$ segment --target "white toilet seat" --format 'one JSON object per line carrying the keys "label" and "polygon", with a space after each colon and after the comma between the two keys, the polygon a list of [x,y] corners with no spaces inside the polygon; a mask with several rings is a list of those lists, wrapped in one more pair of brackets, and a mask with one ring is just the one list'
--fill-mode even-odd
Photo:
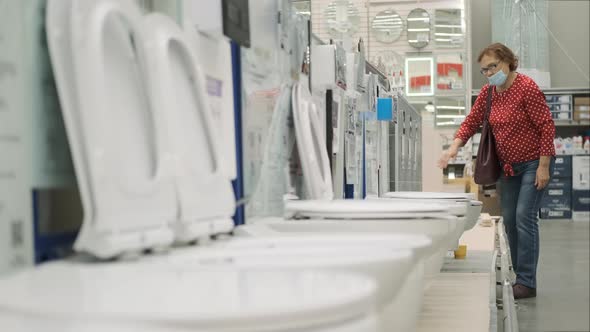
{"label": "white toilet seat", "polygon": [[180,209],[178,219],[175,225],[176,240],[182,242],[192,241],[204,236],[230,232],[234,227],[232,218],[235,208],[235,201],[230,181],[219,166],[221,162],[218,143],[213,130],[212,114],[206,97],[204,78],[199,66],[198,59],[192,40],[184,31],[169,18],[156,12],[145,16],[138,29],[138,38],[147,77],[149,95],[156,112],[160,113],[167,139],[167,143],[175,163],[174,174]]}
{"label": "white toilet seat", "polygon": [[297,217],[323,218],[330,219],[411,219],[440,218],[441,214],[448,214],[449,210],[449,206],[438,204],[410,204],[399,205],[380,200],[334,200],[330,201],[312,200],[292,200],[285,203],[285,213]]}
{"label": "white toilet seat", "polygon": [[[257,331],[315,331],[319,332],[338,331],[353,332],[357,331],[368,332],[378,331],[373,313],[374,308],[375,284],[369,279],[358,276],[340,275],[310,271],[266,271],[201,269],[197,271],[171,271],[148,269],[136,264],[108,263],[102,264],[61,261],[40,266],[33,270],[22,271],[0,281],[0,324],[15,316],[33,321],[46,319],[53,321],[55,325],[85,331],[94,325],[112,327],[132,327],[144,331]],[[19,326],[28,322],[21,319]]]}
{"label": "white toilet seat", "polygon": [[[166,225],[174,218],[176,203],[172,184],[162,177],[163,164],[159,163],[162,145],[154,130],[149,129],[158,125],[153,119],[144,115],[149,108],[141,88],[141,77],[135,59],[135,52],[131,37],[131,29],[141,17],[139,9],[130,1],[101,0],[64,1],[51,1],[48,7],[48,37],[57,79],[70,141],[74,142],[74,158],[85,211],[85,219],[75,244],[76,250],[85,251],[102,258],[110,258],[125,252],[169,246],[172,242],[173,235]],[[67,59],[72,60],[73,68],[68,67]],[[126,135],[124,140],[116,140],[122,135]]]}
{"label": "white toilet seat", "polygon": [[467,201],[471,199],[464,193],[458,193],[436,192],[429,192],[407,191],[400,191],[398,192],[388,192],[382,195],[382,197],[392,198],[415,199],[447,199],[457,201]]}

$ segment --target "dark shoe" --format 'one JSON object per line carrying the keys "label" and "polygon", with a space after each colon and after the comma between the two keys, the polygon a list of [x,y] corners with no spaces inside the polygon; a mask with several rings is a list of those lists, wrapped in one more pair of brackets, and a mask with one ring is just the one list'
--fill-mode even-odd
{"label": "dark shoe", "polygon": [[513,285],[513,291],[514,299],[520,299],[531,298],[536,297],[536,289],[534,288],[530,288],[526,286],[520,284],[517,284]]}

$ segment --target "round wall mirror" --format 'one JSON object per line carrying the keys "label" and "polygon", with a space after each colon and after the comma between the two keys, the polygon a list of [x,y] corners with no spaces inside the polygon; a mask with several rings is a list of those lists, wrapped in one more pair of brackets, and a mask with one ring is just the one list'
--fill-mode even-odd
{"label": "round wall mirror", "polygon": [[430,24],[430,16],[427,11],[421,8],[417,8],[408,13],[407,23],[407,27],[408,43],[413,47],[419,49],[426,47],[430,41],[430,33],[431,29]]}
{"label": "round wall mirror", "polygon": [[360,26],[360,21],[361,19],[359,10],[349,1],[338,0],[330,3],[324,11],[324,20],[327,26],[330,35],[335,38],[339,38],[343,35],[352,35],[358,31]]}
{"label": "round wall mirror", "polygon": [[402,33],[404,24],[401,16],[396,12],[392,10],[386,10],[380,12],[373,18],[371,26],[371,31],[374,35],[375,39],[383,43],[390,43],[394,42],[399,39]]}

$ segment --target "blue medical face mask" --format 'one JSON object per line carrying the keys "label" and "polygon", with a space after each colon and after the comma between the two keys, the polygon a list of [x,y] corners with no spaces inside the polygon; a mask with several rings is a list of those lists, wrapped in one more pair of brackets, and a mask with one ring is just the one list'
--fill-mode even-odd
{"label": "blue medical face mask", "polygon": [[504,84],[506,82],[507,76],[503,71],[503,70],[500,69],[500,70],[488,78],[489,83],[492,85],[496,86],[500,86]]}

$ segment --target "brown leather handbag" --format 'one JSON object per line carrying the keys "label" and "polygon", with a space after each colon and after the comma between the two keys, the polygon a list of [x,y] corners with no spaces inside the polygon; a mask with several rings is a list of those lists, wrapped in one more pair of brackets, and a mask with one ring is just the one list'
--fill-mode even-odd
{"label": "brown leather handbag", "polygon": [[488,92],[486,108],[484,115],[481,137],[477,155],[474,173],[474,179],[475,183],[483,185],[488,185],[496,183],[501,174],[501,168],[496,149],[495,139],[489,121],[489,116],[491,112],[491,100],[493,87],[490,85]]}

